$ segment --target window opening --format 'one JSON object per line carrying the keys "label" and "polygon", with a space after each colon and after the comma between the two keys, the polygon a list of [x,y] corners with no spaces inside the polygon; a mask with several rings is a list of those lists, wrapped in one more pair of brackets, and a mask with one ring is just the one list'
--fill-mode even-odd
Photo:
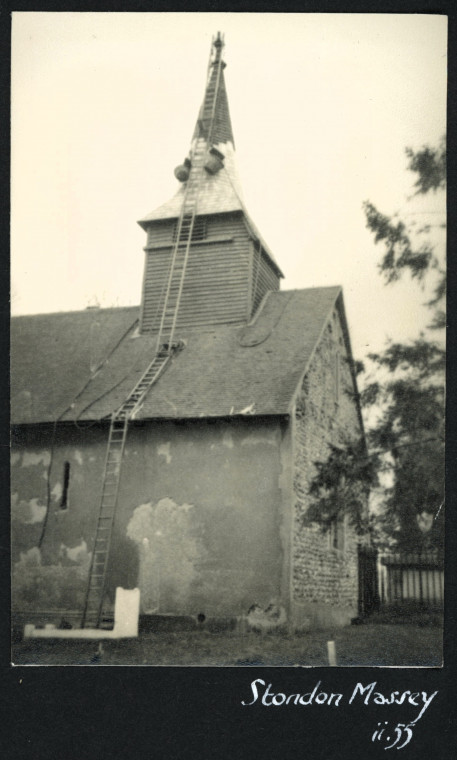
{"label": "window opening", "polygon": [[65,510],[68,506],[68,493],[70,478],[70,462],[65,461],[64,466],[63,483],[63,487],[62,496],[60,504],[60,509]]}
{"label": "window opening", "polygon": [[337,517],[332,520],[330,525],[329,532],[329,548],[337,550],[344,551],[345,547],[345,521],[344,517]]}

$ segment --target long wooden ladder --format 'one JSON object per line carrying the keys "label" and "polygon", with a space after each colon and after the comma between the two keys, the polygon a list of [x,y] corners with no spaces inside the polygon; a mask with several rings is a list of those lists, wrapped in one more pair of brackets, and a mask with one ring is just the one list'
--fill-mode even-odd
{"label": "long wooden ladder", "polygon": [[[171,258],[170,271],[167,286],[165,291],[158,337],[159,345],[163,343],[171,344],[173,341],[191,245],[195,220],[198,212],[198,201],[203,175],[203,165],[208,149],[211,144],[221,72],[223,67],[221,52],[223,43],[219,35],[217,40],[213,40],[216,50],[216,57],[213,63],[208,66],[209,74],[202,111],[200,115],[200,120],[208,125],[206,138],[197,138],[190,156],[191,166],[189,175],[184,192],[181,210],[176,229],[176,237]],[[212,66],[216,66],[216,76],[212,78],[211,72]]]}
{"label": "long wooden ladder", "polygon": [[99,511],[96,528],[94,548],[92,555],[82,623],[82,628],[95,628],[100,624],[114,518],[116,509],[124,451],[129,421],[153,383],[155,383],[164,370],[170,359],[174,350],[166,348],[157,353],[135,387],[121,406],[111,417],[108,443],[105,460]]}
{"label": "long wooden ladder", "polygon": [[176,238],[172,254],[167,287],[165,292],[155,355],[145,372],[122,405],[111,417],[108,443],[105,461],[99,511],[82,622],[82,628],[95,628],[100,626],[108,565],[110,546],[117,503],[123,458],[129,422],[150,388],[159,378],[175,350],[181,347],[181,342],[173,342],[191,243],[194,224],[198,209],[198,200],[203,174],[203,164],[211,139],[222,64],[221,50],[218,46],[215,61],[217,72],[215,83],[207,86],[203,111],[200,118],[210,120],[206,139],[197,138],[191,154],[191,169],[186,185],[180,214],[177,225]]}

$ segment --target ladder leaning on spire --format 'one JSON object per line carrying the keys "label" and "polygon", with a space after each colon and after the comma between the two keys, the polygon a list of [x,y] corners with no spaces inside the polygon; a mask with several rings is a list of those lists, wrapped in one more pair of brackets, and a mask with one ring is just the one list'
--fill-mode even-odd
{"label": "ladder leaning on spire", "polygon": [[204,172],[203,167],[207,152],[211,144],[221,72],[223,65],[221,51],[223,43],[219,34],[213,44],[216,50],[216,55],[212,66],[216,66],[216,74],[215,83],[211,82],[211,63],[209,78],[205,94],[205,98],[200,119],[203,124],[208,124],[206,137],[197,137],[191,151],[190,161],[191,165],[188,179],[185,187],[180,216],[177,223],[176,238],[172,253],[169,276],[164,298],[158,338],[158,346],[164,343],[171,345],[173,341],[192,239],[194,224],[198,211],[198,199]]}
{"label": "ladder leaning on spire", "polygon": [[[216,51],[212,64],[210,57],[209,75],[204,102],[200,117],[206,128],[206,136],[196,138],[192,147],[190,159],[191,167],[184,193],[171,260],[167,285],[164,297],[155,355],[143,375],[118,410],[112,414],[104,468],[98,517],[81,628],[94,628],[100,626],[108,565],[110,547],[119,489],[123,458],[129,422],[141,404],[148,391],[164,371],[174,353],[182,347],[182,342],[173,342],[195,221],[198,211],[198,198],[204,172],[203,166],[208,148],[211,144],[221,71],[223,66],[221,52],[223,42],[219,33],[212,43]],[[212,80],[212,67],[217,68],[214,84]]]}

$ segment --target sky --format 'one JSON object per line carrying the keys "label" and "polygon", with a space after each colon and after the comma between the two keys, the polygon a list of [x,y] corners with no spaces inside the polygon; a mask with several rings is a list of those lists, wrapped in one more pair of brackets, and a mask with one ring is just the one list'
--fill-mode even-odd
{"label": "sky", "polygon": [[414,176],[406,170],[405,148],[437,143],[446,130],[447,18],[439,15],[392,14],[32,13],[14,12],[12,40],[12,169],[11,258],[13,315],[78,310],[97,303],[103,306],[139,304],[143,271],[145,233],[135,222],[171,197],[178,186],[172,172],[187,154],[204,89],[212,36],[219,30],[225,35],[225,76],[245,206],[285,274],[282,289],[342,284],[354,356],[382,349],[388,337],[398,340],[413,338],[431,319],[423,305],[427,295],[408,279],[386,288],[376,266],[383,252],[366,228],[362,205],[368,199],[385,214],[398,213],[417,229],[430,222],[437,251],[444,250],[444,201],[440,195],[411,199]]}

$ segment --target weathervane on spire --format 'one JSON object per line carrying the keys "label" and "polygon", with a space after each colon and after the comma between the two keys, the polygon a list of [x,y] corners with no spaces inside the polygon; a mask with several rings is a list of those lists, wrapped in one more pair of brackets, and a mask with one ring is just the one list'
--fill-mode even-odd
{"label": "weathervane on spire", "polygon": [[[220,61],[222,50],[224,46],[224,38],[222,34],[218,31],[216,37],[212,41],[213,47],[214,45],[215,53],[214,58],[211,65],[217,65]],[[222,66],[224,69],[226,64],[222,62]]]}

